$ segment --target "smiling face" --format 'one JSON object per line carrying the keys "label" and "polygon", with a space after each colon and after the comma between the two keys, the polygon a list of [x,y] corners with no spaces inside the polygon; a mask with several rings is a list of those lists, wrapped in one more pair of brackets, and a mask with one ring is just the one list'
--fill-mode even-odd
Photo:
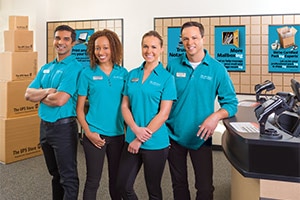
{"label": "smiling face", "polygon": [[110,64],[111,62],[111,50],[109,40],[104,36],[100,36],[102,37],[98,37],[95,41],[95,46],[94,53],[99,62],[100,66],[102,64]]}
{"label": "smiling face", "polygon": [[203,49],[204,37],[202,37],[200,33],[199,28],[195,26],[190,26],[192,27],[187,27],[182,30],[181,36],[182,42],[186,51],[187,57],[188,55],[189,60],[193,61],[197,61],[201,58],[202,60],[202,56],[204,51]]}
{"label": "smiling face", "polygon": [[142,55],[146,62],[149,63],[156,63],[156,65],[159,61],[160,54],[163,52],[163,48],[162,47],[161,42],[157,37],[153,36],[145,36],[142,42]]}
{"label": "smiling face", "polygon": [[71,33],[70,31],[62,30],[58,30],[60,31],[56,31],[54,37],[53,45],[56,51],[57,55],[58,62],[59,61],[60,61],[67,57],[67,56],[71,55],[71,52],[73,47],[75,43],[73,40],[72,42]]}

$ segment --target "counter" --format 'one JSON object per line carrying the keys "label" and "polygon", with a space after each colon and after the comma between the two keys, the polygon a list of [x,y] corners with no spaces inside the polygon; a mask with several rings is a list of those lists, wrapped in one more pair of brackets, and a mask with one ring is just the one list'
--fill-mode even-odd
{"label": "counter", "polygon": [[[262,195],[261,192],[268,186],[280,183],[279,184],[282,189],[284,188],[282,184],[290,188],[298,199],[300,195],[300,139],[292,136],[278,129],[270,123],[266,123],[266,128],[274,128],[282,135],[282,139],[270,139],[262,138],[259,133],[251,132],[248,133],[236,131],[230,124],[232,122],[253,122],[258,126],[254,111],[256,105],[254,103],[247,106],[239,106],[238,111],[235,117],[224,119],[223,122],[227,130],[225,132],[222,137],[222,146],[224,153],[229,161],[232,165],[232,181],[236,181],[242,179],[244,183],[249,184],[258,189],[257,194]],[[232,191],[235,191],[236,187],[240,187],[241,183],[233,182],[232,185]],[[237,199],[246,198],[239,196]],[[279,188],[277,191],[282,194]],[[232,196],[238,196],[232,193]],[[251,191],[254,195],[255,191]],[[287,191],[289,194],[291,191]]]}

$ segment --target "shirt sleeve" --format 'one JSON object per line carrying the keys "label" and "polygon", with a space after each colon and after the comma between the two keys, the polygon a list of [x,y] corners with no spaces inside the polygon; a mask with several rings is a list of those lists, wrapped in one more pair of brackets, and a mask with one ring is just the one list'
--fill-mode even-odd
{"label": "shirt sleeve", "polygon": [[28,88],[33,88],[38,89],[42,87],[41,82],[41,80],[40,82],[42,75],[43,77],[43,66],[38,72],[36,76],[33,81],[29,84]]}
{"label": "shirt sleeve", "polygon": [[78,95],[85,96],[87,96],[88,92],[88,77],[87,77],[85,72],[87,71],[83,71],[80,75],[78,81]]}
{"label": "shirt sleeve", "polygon": [[234,87],[229,75],[226,71],[220,81],[220,84],[218,90],[218,101],[222,109],[225,109],[228,113],[230,118],[236,114],[237,110],[238,101],[236,95]]}
{"label": "shirt sleeve", "polygon": [[165,87],[162,95],[162,100],[176,100],[177,98],[176,88],[175,84],[175,80],[173,76],[171,74],[165,83]]}

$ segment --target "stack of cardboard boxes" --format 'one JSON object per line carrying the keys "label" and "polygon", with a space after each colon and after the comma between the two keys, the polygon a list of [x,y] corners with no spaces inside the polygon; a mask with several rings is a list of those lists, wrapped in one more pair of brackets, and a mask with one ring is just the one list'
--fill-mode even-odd
{"label": "stack of cardboard boxes", "polygon": [[33,103],[25,100],[24,96],[26,89],[30,83],[35,78],[37,71],[37,52],[33,52],[33,31],[28,30],[28,16],[9,16],[9,30],[4,31],[4,52],[0,52],[0,67],[1,71],[0,76],[0,155],[0,162],[5,164],[28,158],[42,154],[42,153],[39,143],[39,118],[37,114],[39,103]]}

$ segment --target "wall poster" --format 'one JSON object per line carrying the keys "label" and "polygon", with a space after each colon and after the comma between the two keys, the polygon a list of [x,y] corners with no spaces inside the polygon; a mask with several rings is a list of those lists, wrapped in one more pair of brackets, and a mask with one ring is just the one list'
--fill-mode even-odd
{"label": "wall poster", "polygon": [[268,68],[269,72],[276,72],[291,73],[300,72],[299,64],[300,52],[298,47],[300,44],[300,25],[269,25],[269,48],[268,46],[269,63]]}
{"label": "wall poster", "polygon": [[245,71],[245,64],[246,66],[245,59],[245,26],[216,26],[215,29],[215,59],[224,64],[228,71]]}
{"label": "wall poster", "polygon": [[88,67],[90,63],[89,62],[89,57],[87,53],[87,45],[89,37],[94,33],[94,29],[75,29],[76,35],[76,40],[75,45],[72,50],[72,55],[74,55],[79,62],[85,67]]}
{"label": "wall poster", "polygon": [[185,51],[181,40],[181,36],[180,31],[181,31],[181,27],[168,27],[168,48],[167,46],[168,53],[167,51],[168,62],[172,59],[176,57],[178,57],[182,55]]}

